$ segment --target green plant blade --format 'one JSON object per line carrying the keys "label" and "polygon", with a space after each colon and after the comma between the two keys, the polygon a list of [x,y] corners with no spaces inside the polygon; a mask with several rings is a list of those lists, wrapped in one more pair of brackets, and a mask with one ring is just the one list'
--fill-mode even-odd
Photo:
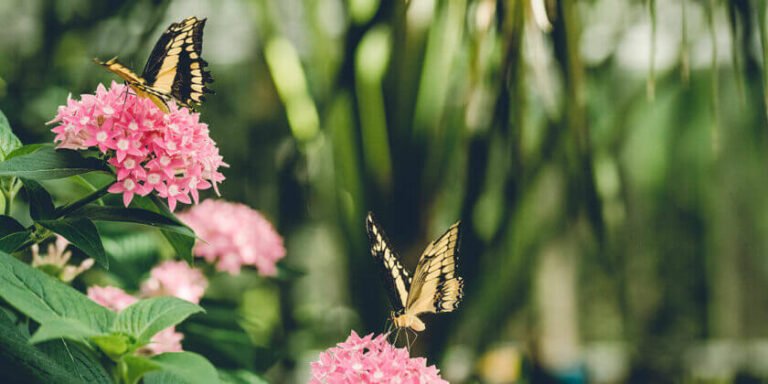
{"label": "green plant blade", "polygon": [[64,218],[53,220],[43,220],[37,221],[38,224],[62,236],[106,269],[109,267],[109,262],[97,229],[93,222],[89,219],[82,217],[80,218]]}
{"label": "green plant blade", "polygon": [[0,252],[0,296],[14,307],[34,320],[41,324],[61,319],[69,319],[78,320],[98,333],[106,332],[112,323],[115,315],[112,311],[96,303],[75,289],[28,265],[5,253]]}
{"label": "green plant blade", "polygon": [[92,158],[84,158],[80,153],[70,150],[57,150],[49,146],[42,146],[33,152],[19,156],[15,156],[1,163],[0,164],[0,176],[9,176],[40,180],[57,179],[90,172],[100,171],[106,172],[110,170],[99,160]]}
{"label": "green plant blade", "polygon": [[162,330],[180,323],[192,314],[205,311],[200,306],[184,300],[173,297],[157,297],[142,300],[126,308],[117,315],[112,330],[114,332],[123,333],[133,337],[140,343],[147,343],[154,335]]}
{"label": "green plant blade", "polygon": [[177,352],[175,353],[165,353],[152,357],[152,361],[156,363],[160,366],[160,370],[151,372],[145,375],[144,379],[144,383],[149,384],[198,384],[220,383],[220,379],[214,366],[205,358],[197,354],[189,352]]}

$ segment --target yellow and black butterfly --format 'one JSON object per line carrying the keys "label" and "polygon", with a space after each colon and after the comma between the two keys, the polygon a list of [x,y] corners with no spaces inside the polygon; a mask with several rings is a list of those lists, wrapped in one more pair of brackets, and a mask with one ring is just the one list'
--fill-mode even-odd
{"label": "yellow and black butterfly", "polygon": [[174,101],[178,104],[188,108],[197,107],[204,99],[204,94],[213,92],[205,86],[213,81],[211,74],[205,68],[208,64],[202,57],[202,45],[203,29],[207,20],[190,17],[178,23],[171,24],[156,43],[145,66],[141,76],[118,62],[116,57],[104,62],[94,59],[96,63],[102,65],[125,80],[127,84],[138,96],[149,98],[164,112],[169,112],[168,102]]}
{"label": "yellow and black butterfly", "polygon": [[382,268],[382,274],[393,310],[391,315],[394,325],[398,328],[408,328],[419,332],[425,330],[425,325],[418,316],[425,313],[451,312],[457,308],[463,296],[463,279],[455,274],[459,250],[460,222],[455,223],[442,235],[428,245],[422,254],[412,277],[401,264],[397,255],[392,249],[386,236],[376,223],[373,214],[369,212],[366,219],[366,227],[370,243],[371,253]]}

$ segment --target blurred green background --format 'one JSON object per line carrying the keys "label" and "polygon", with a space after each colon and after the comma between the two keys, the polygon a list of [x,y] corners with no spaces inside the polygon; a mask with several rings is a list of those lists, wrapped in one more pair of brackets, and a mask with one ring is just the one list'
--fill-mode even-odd
{"label": "blurred green background", "polygon": [[[138,71],[166,25],[190,15],[207,18],[203,53],[217,82],[201,112],[230,167],[221,191],[225,199],[245,202],[266,214],[286,238],[287,264],[299,277],[265,280],[248,273],[214,282],[204,304],[210,313],[186,325],[185,348],[203,353],[219,366],[265,373],[272,382],[305,382],[318,352],[344,339],[350,332],[382,332],[389,309],[367,245],[363,222],[367,210],[374,211],[408,268],[413,268],[423,247],[456,220],[465,222],[460,271],[466,280],[465,299],[457,312],[430,317],[412,352],[428,358],[450,382],[596,382],[765,382],[768,378],[768,126],[766,111],[768,40],[765,1],[495,0],[257,0],[191,1],[7,0],[0,2],[0,106],[23,143],[48,142],[53,136],[45,124],[70,94],[76,97],[116,78],[90,61],[117,56]],[[143,243],[136,236],[106,229],[107,248],[113,255],[139,253]],[[113,269],[129,287],[152,265],[119,262]],[[251,287],[242,298],[231,298],[229,287],[239,284]],[[231,318],[237,305],[237,326],[217,324]],[[243,327],[251,339],[238,336]]]}

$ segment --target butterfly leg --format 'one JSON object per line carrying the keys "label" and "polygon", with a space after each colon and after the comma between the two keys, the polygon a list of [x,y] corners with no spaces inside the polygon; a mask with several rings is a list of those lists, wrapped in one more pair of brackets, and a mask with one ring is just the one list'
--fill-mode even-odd
{"label": "butterfly leg", "polygon": [[407,329],[407,331],[413,332],[413,338],[410,342],[408,348],[409,352],[411,348],[416,341],[418,337],[418,332],[414,331],[410,329]]}

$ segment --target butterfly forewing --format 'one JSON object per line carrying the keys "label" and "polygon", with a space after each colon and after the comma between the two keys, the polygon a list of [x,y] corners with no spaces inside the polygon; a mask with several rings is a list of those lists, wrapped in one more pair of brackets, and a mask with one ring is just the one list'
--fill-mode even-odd
{"label": "butterfly forewing", "polygon": [[371,255],[378,261],[381,271],[389,299],[395,313],[402,313],[405,309],[411,284],[411,277],[401,264],[397,255],[393,250],[385,234],[377,224],[372,214],[373,213],[369,213],[366,219],[366,227],[370,244]]}
{"label": "butterfly forewing", "polygon": [[420,259],[416,268],[409,293],[405,312],[415,315],[430,312],[434,313],[454,311],[463,297],[463,280],[456,276],[460,233],[460,222],[453,225],[439,238],[427,246]]}
{"label": "butterfly forewing", "polygon": [[157,41],[148,59],[141,77],[126,67],[118,63],[113,59],[107,62],[98,62],[120,76],[142,96],[151,98],[163,111],[168,112],[167,102],[173,99],[179,104],[186,107],[197,107],[204,99],[204,93],[213,93],[205,84],[213,82],[212,75],[204,68],[208,65],[202,57],[202,44],[203,30],[206,20],[190,17],[181,22],[171,24]]}

